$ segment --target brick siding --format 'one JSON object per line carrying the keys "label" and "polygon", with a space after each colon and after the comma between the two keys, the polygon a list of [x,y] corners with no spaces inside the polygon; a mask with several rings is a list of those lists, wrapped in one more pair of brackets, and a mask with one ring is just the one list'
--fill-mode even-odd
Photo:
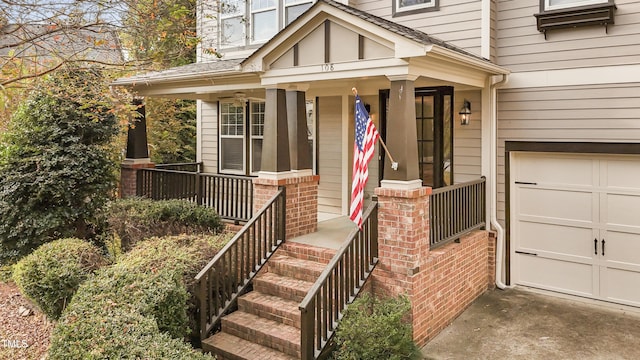
{"label": "brick siding", "polygon": [[302,176],[275,180],[274,179],[258,178],[254,179],[254,213],[257,213],[262,207],[277,191],[279,186],[284,186],[286,189],[286,239],[289,239],[315,232],[317,229],[317,205],[319,176],[315,175],[306,175]]}
{"label": "brick siding", "polygon": [[489,237],[488,231],[475,231],[461,238],[459,243],[451,243],[434,250],[430,250],[428,233],[429,229],[428,217],[430,188],[404,190],[380,188],[376,189],[379,203],[379,264],[374,271],[372,289],[375,295],[390,296],[407,295],[412,303],[413,338],[420,347],[440,332],[481,294],[494,284],[493,263],[495,256],[495,239]]}

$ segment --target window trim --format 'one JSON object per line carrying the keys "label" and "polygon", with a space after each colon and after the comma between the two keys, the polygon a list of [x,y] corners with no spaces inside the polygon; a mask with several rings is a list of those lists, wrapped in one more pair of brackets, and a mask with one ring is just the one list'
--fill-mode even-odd
{"label": "window trim", "polygon": [[414,5],[408,6],[403,9],[399,8],[399,2],[402,0],[392,0],[392,17],[396,17],[433,11],[439,11],[439,0],[430,0],[433,2],[430,4],[424,4]]}
{"label": "window trim", "polygon": [[550,0],[540,0],[541,7],[539,11],[544,12],[555,10],[562,10],[575,8],[584,6],[595,5],[600,5],[605,4],[609,2],[609,0],[577,0],[573,3],[561,5],[549,5]]}

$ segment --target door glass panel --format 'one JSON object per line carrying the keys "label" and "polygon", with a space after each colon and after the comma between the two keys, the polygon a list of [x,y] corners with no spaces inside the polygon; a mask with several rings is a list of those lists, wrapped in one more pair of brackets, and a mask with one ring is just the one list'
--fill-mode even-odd
{"label": "door glass panel", "polygon": [[418,140],[418,157],[420,174],[423,181],[423,185],[434,186],[434,173],[433,169],[434,163],[434,94],[421,95],[416,94],[416,120]]}
{"label": "door glass panel", "polygon": [[453,176],[452,175],[453,168],[452,157],[453,137],[452,130],[452,113],[451,109],[452,103],[452,95],[444,95],[443,100],[443,174],[444,186],[452,185]]}

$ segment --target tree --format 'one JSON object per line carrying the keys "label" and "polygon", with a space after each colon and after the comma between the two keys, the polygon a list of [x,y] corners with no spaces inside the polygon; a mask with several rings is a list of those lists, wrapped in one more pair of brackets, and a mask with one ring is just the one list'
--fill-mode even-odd
{"label": "tree", "polygon": [[94,238],[97,232],[97,213],[113,195],[115,190],[115,168],[109,147],[118,131],[118,124],[110,99],[103,94],[105,80],[99,69],[65,69],[49,75],[36,89],[20,107],[9,123],[7,131],[0,139],[0,263],[11,263],[44,243],[63,237]]}
{"label": "tree", "polygon": [[148,134],[149,147],[151,160],[156,163],[174,163],[193,162],[196,157],[196,108],[195,101],[152,98],[146,99],[146,115]]}

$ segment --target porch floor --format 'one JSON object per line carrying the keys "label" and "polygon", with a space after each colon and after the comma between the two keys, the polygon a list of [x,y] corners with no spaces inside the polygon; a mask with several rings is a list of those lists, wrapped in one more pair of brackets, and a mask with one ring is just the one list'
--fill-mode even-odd
{"label": "porch floor", "polygon": [[342,216],[325,213],[318,213],[318,227],[316,232],[291,239],[290,241],[304,244],[333,249],[338,249],[343,243],[351,231],[356,228],[356,225],[350,220],[348,216]]}

